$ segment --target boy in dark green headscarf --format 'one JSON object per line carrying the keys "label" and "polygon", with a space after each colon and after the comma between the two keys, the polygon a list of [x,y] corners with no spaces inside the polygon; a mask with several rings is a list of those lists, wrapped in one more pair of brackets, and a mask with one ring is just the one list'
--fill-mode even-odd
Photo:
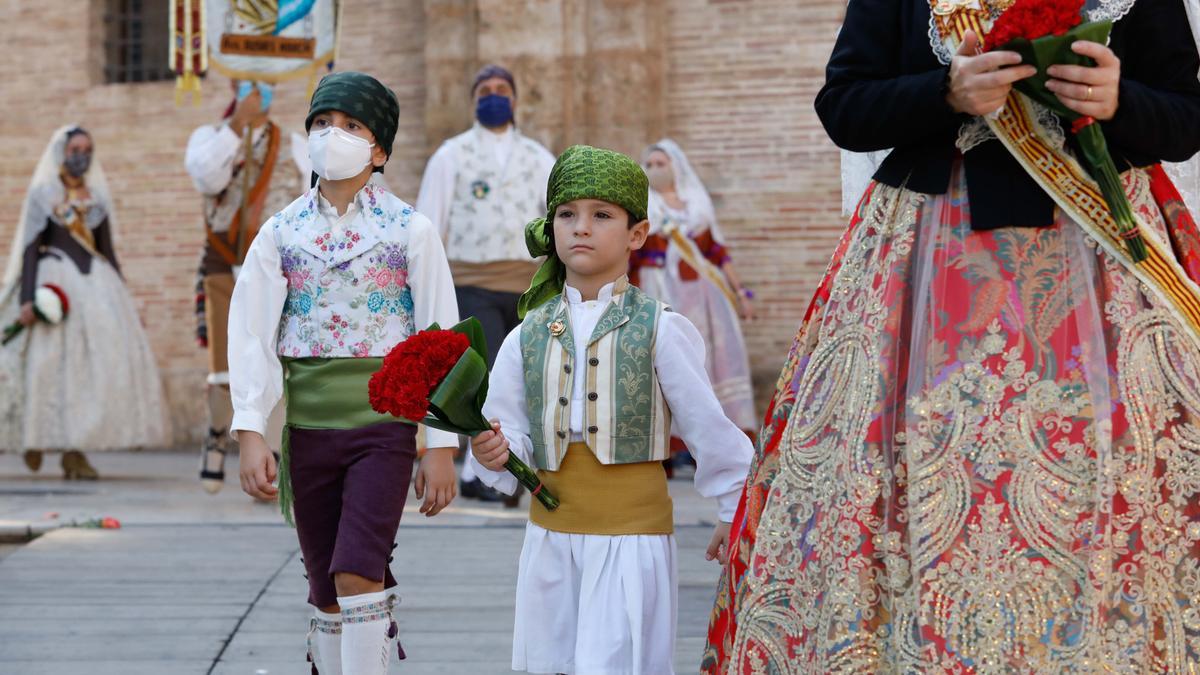
{"label": "boy in dark green headscarf", "polygon": [[629,284],[625,275],[630,254],[646,240],[647,178],[637,163],[619,152],[575,145],[559,157],[548,182],[548,214],[530,223],[526,230],[529,253],[548,257],[519,306],[524,322],[503,341],[493,369],[484,413],[494,421],[493,430],[472,438],[472,459],[482,481],[502,492],[513,493],[517,481],[503,469],[510,451],[536,467],[545,486],[561,499],[559,508],[550,512],[533,499],[518,579],[512,668],[533,672],[672,673],[677,589],[672,507],[662,461],[669,456],[672,422],[697,459],[696,486],[701,494],[718,499],[719,519],[707,556],[724,560],[729,528],[753,450],[748,437],[726,418],[706,376],[703,341],[693,324]]}
{"label": "boy in dark green headscarf", "polygon": [[[279,498],[286,517],[294,517],[309,582],[309,602],[317,609],[310,630],[309,656],[320,673],[385,674],[391,642],[396,636],[391,588],[396,585],[388,564],[413,471],[416,428],[371,410],[367,383],[392,347],[435,322],[448,327],[459,321],[453,285],[439,235],[429,220],[369,179],[388,162],[400,114],[395,95],[374,77],[346,71],[325,76],[314,93],[305,125],[310,132],[308,149],[319,183],[261,227],[249,250],[234,289],[229,326],[230,385],[235,413],[231,427],[240,442],[241,483],[246,492],[261,499]],[[416,495],[426,500],[420,511],[433,516],[453,499],[456,485],[453,461],[457,436],[429,429],[429,448],[415,475]],[[282,394],[286,398],[287,418],[279,467],[262,438],[265,419]]]}

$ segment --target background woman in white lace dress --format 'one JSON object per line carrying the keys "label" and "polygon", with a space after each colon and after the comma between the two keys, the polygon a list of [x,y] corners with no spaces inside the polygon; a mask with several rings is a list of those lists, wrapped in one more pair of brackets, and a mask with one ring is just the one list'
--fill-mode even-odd
{"label": "background woman in white lace dress", "polygon": [[727,418],[751,434],[757,427],[747,352],[738,317],[752,318],[752,293],[743,287],[735,272],[716,218],[713,203],[705,187],[680,147],[671,139],[663,139],[646,149],[641,159],[650,181],[649,211],[650,233],[645,246],[631,257],[631,281],[646,293],[665,302],[692,322],[700,331],[706,342],[706,369]]}
{"label": "background woman in white lace dress", "polygon": [[[102,168],[94,158],[91,134],[77,126],[57,129],[37,166],[24,203],[0,295],[0,320],[6,325],[16,319],[28,326],[16,339],[0,348],[0,450],[24,451],[25,462],[33,471],[40,469],[43,451],[61,451],[64,476],[69,479],[94,479],[98,475],[82,452],[155,446],[166,442],[166,418],[159,374],[133,300],[120,275],[113,242],[115,223],[112,201]],[[52,283],[64,291],[69,301],[69,314],[55,326],[35,319],[32,301],[37,287]]]}

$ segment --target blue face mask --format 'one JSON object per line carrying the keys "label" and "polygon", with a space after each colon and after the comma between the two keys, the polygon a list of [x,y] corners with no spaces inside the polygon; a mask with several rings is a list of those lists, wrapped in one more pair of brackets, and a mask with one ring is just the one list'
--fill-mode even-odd
{"label": "blue face mask", "polygon": [[513,120],[512,100],[505,96],[494,94],[481,97],[477,103],[476,116],[477,120],[486,127],[494,128],[506,125]]}
{"label": "blue face mask", "polygon": [[244,80],[239,83],[237,94],[237,99],[239,102],[248,97],[256,86],[261,98],[262,111],[265,112],[270,108],[273,96],[273,87],[265,83]]}

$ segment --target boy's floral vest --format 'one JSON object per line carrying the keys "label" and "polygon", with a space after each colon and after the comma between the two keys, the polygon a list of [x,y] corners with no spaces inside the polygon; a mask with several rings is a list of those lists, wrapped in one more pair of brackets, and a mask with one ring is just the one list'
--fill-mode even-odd
{"label": "boy's floral vest", "polygon": [[331,233],[328,221],[317,212],[318,191],[315,187],[264,224],[273,229],[288,290],[278,332],[278,355],[289,358],[320,357],[383,357],[397,344],[414,333],[413,300],[408,281],[408,246],[411,218],[420,217],[413,208],[379,186],[368,184],[355,196],[359,214],[338,234]]}
{"label": "boy's floral vest", "polygon": [[587,368],[583,418],[585,442],[603,465],[665,460],[669,457],[671,418],[653,367],[658,319],[669,308],[622,280],[614,290],[614,296],[590,337],[586,363],[577,363],[568,302],[562,296],[527,313],[520,330],[526,394],[526,407],[530,414],[530,435],[537,469],[557,471],[570,443],[571,402],[575,368]]}

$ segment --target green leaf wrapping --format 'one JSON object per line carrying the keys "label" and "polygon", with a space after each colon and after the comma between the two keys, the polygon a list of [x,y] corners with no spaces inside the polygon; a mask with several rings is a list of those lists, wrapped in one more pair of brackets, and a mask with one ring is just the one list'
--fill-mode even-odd
{"label": "green leaf wrapping", "polygon": [[[467,336],[471,344],[430,396],[429,414],[420,422],[428,427],[462,435],[473,436],[492,429],[490,422],[482,415],[482,408],[488,392],[488,372],[486,364],[487,342],[481,323],[473,316],[448,329]],[[515,453],[510,452],[505,467],[548,510],[557,509],[559,500],[545,488],[536,472],[517,457]],[[438,330],[436,324],[430,329]]]}
{"label": "green leaf wrapping", "polygon": [[[1037,67],[1037,74],[1013,84],[1017,90],[1070,122],[1083,117],[1078,113],[1065,107],[1055,94],[1046,88],[1046,83],[1050,78],[1046,71],[1050,65],[1068,65],[1095,66],[1094,59],[1073,52],[1071,46],[1075,41],[1082,40],[1106,44],[1112,28],[1112,21],[1100,21],[1080,24],[1061,36],[1047,36],[1030,41],[1023,38],[1013,40],[996,49],[1020,53],[1023,63]],[[1125,241],[1128,251],[1135,264],[1147,259],[1147,249],[1144,241],[1138,232],[1135,218],[1099,124],[1093,123],[1080,128],[1076,133],[1082,163],[1096,182]]]}
{"label": "green leaf wrapping", "polygon": [[430,412],[432,416],[468,435],[474,435],[491,429],[491,426],[483,416],[477,401],[477,392],[486,385],[488,374],[485,360],[473,349],[468,349],[430,395]]}
{"label": "green leaf wrapping", "polygon": [[1079,130],[1076,135],[1081,152],[1090,173],[1096,181],[1113,217],[1126,243],[1127,250],[1135,263],[1145,260],[1148,256],[1145,242],[1138,232],[1138,226],[1118,171],[1107,148],[1106,140],[1098,123],[1093,123]]}
{"label": "green leaf wrapping", "polygon": [[504,467],[517,478],[518,482],[528,490],[548,510],[554,511],[559,505],[559,501],[549,490],[545,488],[534,470],[533,470],[521,460],[511,451]]}
{"label": "green leaf wrapping", "polygon": [[1080,24],[1061,36],[1046,36],[1032,41],[1022,38],[1015,39],[996,49],[1004,51],[1015,51],[1022,56],[1022,64],[1035,66],[1038,71],[1035,75],[1015,83],[1014,88],[1072,122],[1081,116],[1077,113],[1065,107],[1053,92],[1045,88],[1046,83],[1050,78],[1046,70],[1053,65],[1071,65],[1094,66],[1095,62],[1091,58],[1075,53],[1070,47],[1075,41],[1082,40],[1105,44],[1112,29],[1111,20]]}

